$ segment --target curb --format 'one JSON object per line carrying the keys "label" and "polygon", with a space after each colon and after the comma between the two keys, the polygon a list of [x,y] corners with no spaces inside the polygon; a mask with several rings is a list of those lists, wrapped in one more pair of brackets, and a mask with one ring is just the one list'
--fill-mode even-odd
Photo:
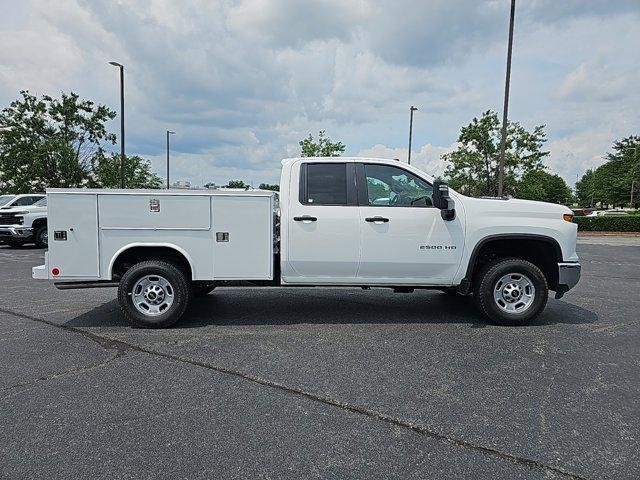
{"label": "curb", "polygon": [[640,232],[615,232],[601,231],[603,232],[597,231],[578,231],[578,237],[600,237],[604,236],[613,237],[627,237],[636,238],[640,237]]}

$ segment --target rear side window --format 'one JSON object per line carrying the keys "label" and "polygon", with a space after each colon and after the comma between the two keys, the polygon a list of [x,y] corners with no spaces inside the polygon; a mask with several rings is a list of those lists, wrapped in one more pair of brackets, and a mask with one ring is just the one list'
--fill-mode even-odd
{"label": "rear side window", "polygon": [[302,165],[301,176],[301,184],[300,199],[301,203],[311,205],[348,205],[347,178],[347,165],[344,163],[309,163]]}

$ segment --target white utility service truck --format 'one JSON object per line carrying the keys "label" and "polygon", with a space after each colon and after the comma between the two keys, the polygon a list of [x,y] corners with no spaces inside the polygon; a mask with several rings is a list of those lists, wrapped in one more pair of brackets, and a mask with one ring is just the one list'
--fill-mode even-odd
{"label": "white utility service truck", "polygon": [[118,286],[118,300],[125,317],[137,327],[166,327],[178,321],[194,297],[206,294],[218,286],[336,286],[390,288],[397,292],[411,292],[415,289],[437,289],[453,295],[472,295],[480,311],[492,322],[511,325],[528,323],[544,309],[551,288],[558,299],[578,282],[581,269],[576,252],[577,227],[568,208],[553,204],[502,198],[496,199],[470,198],[452,190],[415,167],[386,159],[333,157],[283,159],[279,194],[262,190],[234,191],[48,189],[49,246],[44,265],[33,268],[33,278],[53,280],[59,289]]}

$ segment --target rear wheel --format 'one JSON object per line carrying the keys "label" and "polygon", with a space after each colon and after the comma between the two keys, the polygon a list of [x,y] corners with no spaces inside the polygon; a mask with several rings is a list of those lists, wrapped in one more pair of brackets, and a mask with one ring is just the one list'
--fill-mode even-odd
{"label": "rear wheel", "polygon": [[545,276],[538,267],[527,261],[515,258],[505,258],[495,260],[486,265],[480,272],[474,288],[474,301],[481,312],[492,322],[502,325],[524,325],[530,323],[539,315],[546,305],[548,297],[548,286]]}
{"label": "rear wheel", "polygon": [[162,328],[170,326],[179,320],[189,306],[192,294],[188,280],[184,273],[175,266],[169,263],[160,261],[145,261],[136,264],[129,268],[122,277],[118,290],[118,300],[123,314],[132,325],[147,328]]}
{"label": "rear wheel", "polygon": [[46,225],[37,228],[34,234],[34,241],[35,245],[39,248],[48,248],[48,230]]}

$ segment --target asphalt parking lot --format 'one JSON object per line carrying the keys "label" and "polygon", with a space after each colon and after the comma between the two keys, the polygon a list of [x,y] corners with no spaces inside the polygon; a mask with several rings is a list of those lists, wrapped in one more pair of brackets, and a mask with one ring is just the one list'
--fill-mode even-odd
{"label": "asphalt parking lot", "polygon": [[43,262],[41,250],[0,248],[0,475],[4,478],[185,478],[581,478],[636,479],[640,475],[640,246],[591,241],[578,245],[584,269],[581,283],[561,300],[552,300],[535,325],[516,329],[482,323],[469,300],[427,291],[399,295],[385,290],[333,289],[219,289],[197,302],[178,327],[158,332],[127,327],[119,313],[114,289],[58,291],[49,283],[30,280],[30,268]]}

